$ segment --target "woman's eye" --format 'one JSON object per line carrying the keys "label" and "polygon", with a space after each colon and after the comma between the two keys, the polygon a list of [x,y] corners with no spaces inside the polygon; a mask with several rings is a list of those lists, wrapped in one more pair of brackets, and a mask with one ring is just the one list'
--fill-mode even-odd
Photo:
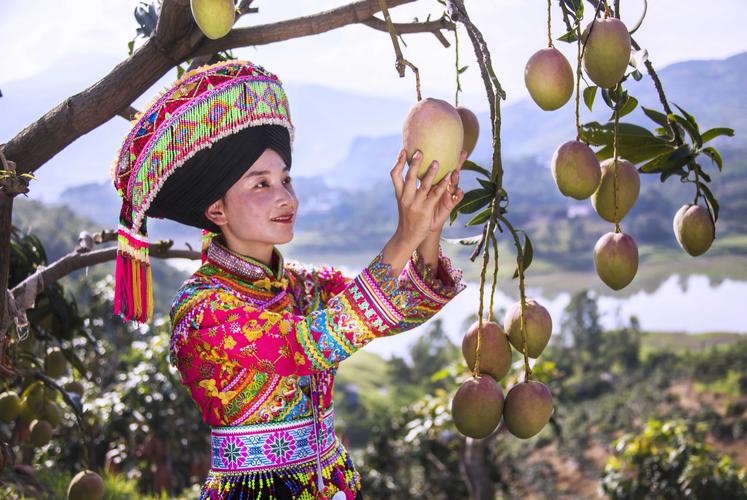
{"label": "woman's eye", "polygon": [[290,184],[292,182],[292,178],[291,177],[287,177],[285,180],[286,183]]}

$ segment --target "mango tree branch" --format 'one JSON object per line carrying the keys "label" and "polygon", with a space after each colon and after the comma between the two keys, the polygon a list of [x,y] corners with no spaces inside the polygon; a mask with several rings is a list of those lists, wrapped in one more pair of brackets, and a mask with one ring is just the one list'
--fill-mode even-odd
{"label": "mango tree branch", "polygon": [[[418,23],[392,23],[394,28],[398,34],[407,34],[428,32],[432,33],[437,37],[444,47],[449,48],[450,44],[446,38],[441,34],[441,30],[456,30],[455,24],[442,17],[440,20]],[[385,32],[388,32],[386,22],[375,17],[361,22],[365,25],[377,30]]]}
{"label": "mango tree branch", "polygon": [[[30,309],[33,305],[21,300],[28,292],[28,287],[34,287],[31,291],[34,297],[42,291],[40,283],[45,286],[57,281],[77,270],[98,264],[115,260],[117,248],[113,247],[91,251],[87,250],[91,243],[87,246],[80,246],[50,265],[39,270],[14,287],[11,292],[21,312]],[[196,260],[200,258],[200,252],[188,249],[172,249],[173,241],[168,240],[152,243],[149,248],[150,256],[161,259],[182,258]],[[112,233],[116,239],[116,231],[106,231],[93,236],[93,240],[99,242],[110,241]],[[100,235],[104,237],[96,238]]]}
{"label": "mango tree branch", "polygon": [[[224,50],[246,46],[267,44],[290,39],[318,34],[371,18],[379,9],[377,0],[362,0],[334,9],[294,19],[252,27],[235,29],[220,40],[209,40],[202,35],[189,12],[189,0],[164,0],[156,32],[136,51],[94,85],[68,98],[19,133],[4,145],[5,156],[16,163],[19,173],[32,173],[67,146],[79,138],[127,109],[133,102],[172,68],[185,60],[202,55],[211,55]],[[416,0],[391,0],[390,5],[402,5]]]}
{"label": "mango tree branch", "polygon": [[[351,24],[361,23],[370,18],[380,10],[378,0],[361,0],[337,8],[311,15],[283,21],[257,26],[234,29],[225,36],[217,40],[207,40],[197,48],[194,55],[203,55],[239,47],[268,44],[291,39],[320,34]],[[396,6],[412,2],[417,0],[389,0],[390,6]]]}

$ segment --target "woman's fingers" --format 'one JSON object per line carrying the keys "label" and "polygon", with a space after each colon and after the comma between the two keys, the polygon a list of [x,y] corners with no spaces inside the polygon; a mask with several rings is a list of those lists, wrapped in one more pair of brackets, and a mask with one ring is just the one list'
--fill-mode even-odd
{"label": "woman's fingers", "polygon": [[394,187],[396,198],[399,200],[402,196],[404,188],[404,183],[402,173],[404,169],[404,165],[406,161],[406,153],[404,149],[401,149],[398,156],[395,164],[390,173]]}
{"label": "woman's fingers", "polygon": [[421,151],[417,150],[414,154],[411,160],[406,174],[402,201],[409,204],[413,199],[417,190],[417,174],[421,164],[423,155]]}
{"label": "woman's fingers", "polygon": [[429,194],[439,167],[438,161],[434,160],[431,164],[418,189],[419,197],[421,201],[425,201],[428,197]]}

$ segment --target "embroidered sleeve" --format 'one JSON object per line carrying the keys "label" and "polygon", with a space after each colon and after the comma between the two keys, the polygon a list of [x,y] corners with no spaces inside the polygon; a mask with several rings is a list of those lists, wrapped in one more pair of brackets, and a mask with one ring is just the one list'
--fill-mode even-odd
{"label": "embroidered sleeve", "polygon": [[[400,288],[397,278],[393,276],[390,266],[382,262],[381,253],[363,271],[327,302],[326,307],[304,316],[294,315],[287,311],[276,313],[248,305],[232,294],[230,290],[196,282],[184,288],[177,297],[172,308],[172,354],[177,362],[186,363],[179,371],[195,374],[189,377],[194,381],[201,363],[217,364],[225,371],[247,368],[280,375],[304,375],[329,369],[375,338],[402,331],[405,315],[413,306],[411,293]],[[206,391],[218,389],[205,386]]]}
{"label": "embroidered sleeve", "polygon": [[400,286],[413,296],[413,305],[406,315],[403,327],[406,330],[422,324],[442,309],[444,305],[463,290],[466,286],[462,281],[462,270],[452,266],[451,260],[443,252],[439,245],[438,267],[435,271],[427,265],[418,251],[414,252],[404,268],[400,277]]}

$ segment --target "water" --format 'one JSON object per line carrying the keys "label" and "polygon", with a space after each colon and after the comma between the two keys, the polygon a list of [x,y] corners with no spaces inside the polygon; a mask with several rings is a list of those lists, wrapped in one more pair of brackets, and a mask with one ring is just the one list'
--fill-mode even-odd
{"label": "water", "polygon": [[[711,285],[707,276],[695,275],[684,277],[673,275],[660,284],[653,293],[640,291],[628,297],[619,298],[609,295],[598,296],[598,302],[602,327],[609,329],[628,324],[631,316],[637,316],[643,331],[659,331],[697,333],[717,331],[726,332],[747,333],[747,281],[725,280],[717,285]],[[409,351],[409,346],[420,336],[427,333],[434,319],[440,318],[449,337],[459,346],[466,327],[465,322],[470,315],[476,315],[479,305],[479,284],[470,282],[467,287],[427,323],[415,329],[389,338],[377,339],[367,346],[366,350],[388,358],[393,354],[400,356]],[[526,295],[536,300],[548,309],[553,319],[553,332],[557,334],[565,307],[569,304],[571,296],[566,293],[555,295],[551,299],[544,296],[541,290],[529,288]],[[497,289],[495,293],[495,311],[506,309],[517,300]],[[503,320],[502,316],[495,318],[500,324]],[[487,312],[487,299],[484,306]]]}

